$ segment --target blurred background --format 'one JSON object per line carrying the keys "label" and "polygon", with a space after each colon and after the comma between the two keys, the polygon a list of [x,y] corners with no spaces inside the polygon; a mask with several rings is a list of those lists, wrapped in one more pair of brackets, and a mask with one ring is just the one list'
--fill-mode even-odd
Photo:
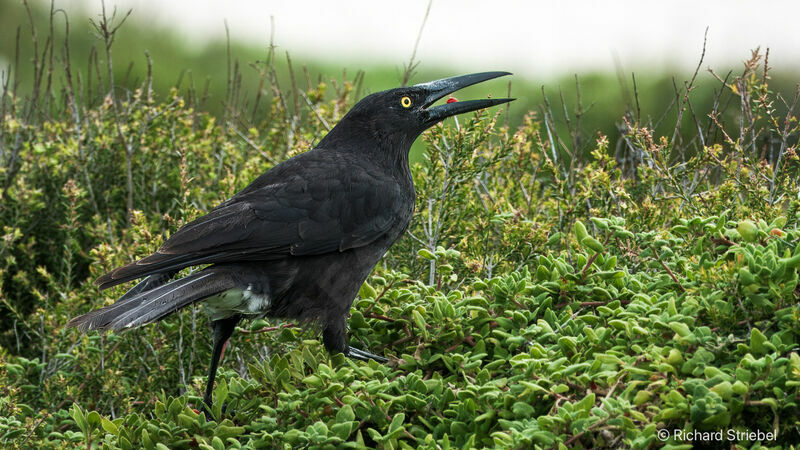
{"label": "blurred background", "polygon": [[[587,130],[599,130],[613,138],[625,111],[637,109],[657,127],[659,118],[672,113],[670,106],[699,67],[693,90],[693,104],[700,110],[710,110],[721,82],[707,70],[711,67],[719,78],[739,75],[754,48],[769,49],[770,87],[791,99],[800,69],[800,40],[793,23],[800,14],[800,1],[749,2],[725,0],[648,2],[627,0],[610,3],[586,0],[556,2],[496,1],[491,3],[448,0],[392,2],[354,1],[337,2],[237,0],[229,3],[198,0],[106,0],[106,12],[118,24],[130,13],[115,35],[111,49],[116,82],[135,88],[147,75],[147,52],[152,60],[153,88],[162,96],[172,88],[202,92],[202,108],[218,114],[223,108],[230,78],[238,77],[245,102],[255,97],[264,68],[270,63],[280,81],[290,83],[289,58],[304,87],[336,79],[353,79],[363,70],[360,95],[401,85],[411,65],[410,84],[444,76],[489,70],[513,70],[512,95],[520,99],[510,107],[510,125],[518,124],[525,112],[539,108],[546,100],[574,112],[580,91],[583,108],[582,118]],[[0,70],[6,80],[9,70],[17,71],[20,92],[30,87],[33,44],[31,26],[37,27],[39,52],[46,46],[51,6],[56,12],[52,27],[56,37],[55,58],[64,58],[63,40],[69,19],[69,56],[77,71],[87,71],[92,57],[102,66],[107,54],[95,27],[103,8],[100,0],[29,0],[30,19],[23,0],[0,0]],[[493,95],[505,95],[508,85],[490,87]],[[462,95],[484,95],[488,92],[468,92]]]}

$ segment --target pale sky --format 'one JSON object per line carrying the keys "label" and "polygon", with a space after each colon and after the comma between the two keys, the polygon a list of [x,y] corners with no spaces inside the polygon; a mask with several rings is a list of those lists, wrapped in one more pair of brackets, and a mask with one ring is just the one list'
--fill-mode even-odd
{"label": "pale sky", "polygon": [[[800,1],[693,0],[667,1],[632,0],[610,1],[575,0],[546,2],[505,0],[483,1],[434,0],[418,49],[417,59],[430,68],[446,66],[467,71],[506,70],[534,78],[596,70],[613,71],[615,53],[626,71],[635,70],[642,72],[677,66],[681,70],[693,71],[701,53],[704,30],[709,26],[706,58],[703,67],[739,67],[755,46],[770,47],[770,66],[788,69],[800,69],[800,33],[796,30],[800,15]],[[399,66],[408,61],[428,4],[428,0],[410,0],[399,2],[368,0],[335,1],[247,0],[214,1],[206,0],[106,0],[107,8],[117,5],[120,10],[134,9],[132,19],[177,29],[191,41],[202,43],[209,39],[224,37],[224,20],[228,21],[232,38],[266,46],[273,30],[276,45],[298,58],[304,56],[351,63],[386,63]],[[70,10],[79,4],[99,12],[100,0],[56,0],[56,6]],[[271,16],[276,26],[271,30]]]}

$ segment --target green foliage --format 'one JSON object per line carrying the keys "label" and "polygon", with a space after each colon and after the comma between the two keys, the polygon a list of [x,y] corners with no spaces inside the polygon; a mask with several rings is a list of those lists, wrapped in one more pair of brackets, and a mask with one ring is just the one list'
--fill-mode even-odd
{"label": "green foliage", "polygon": [[[349,319],[351,344],[390,356],[390,364],[362,363],[326,353],[313,331],[260,319],[244,326],[235,336],[218,377],[210,419],[198,413],[211,339],[201,307],[188,308],[155,325],[122,334],[82,334],[64,327],[69,318],[112,302],[124,288],[99,293],[90,280],[109,269],[155,250],[165,235],[240,189],[271,165],[312,146],[358,97],[357,82],[343,80],[283,90],[266,99],[263,116],[231,107],[223,118],[214,118],[174,91],[161,100],[146,87],[110,96],[101,106],[82,103],[81,87],[66,85],[62,94],[43,90],[37,100],[3,91],[0,142],[0,447],[201,448],[311,447],[454,448],[648,447],[662,445],[657,430],[710,431],[724,429],[776,432],[777,440],[762,444],[782,448],[800,441],[800,332],[797,125],[792,106],[784,119],[777,116],[766,79],[758,76],[756,54],[746,74],[724,85],[745,113],[724,123],[726,113],[712,111],[701,146],[685,144],[680,133],[663,137],[626,114],[627,129],[615,144],[600,133],[582,152],[567,143],[587,142],[580,128],[566,134],[531,112],[515,130],[503,124],[501,114],[486,111],[433,129],[423,136],[427,158],[413,169],[419,201],[409,234],[394,246],[360,290]],[[739,440],[736,446],[757,448],[761,443]],[[665,444],[676,447],[688,443],[673,437]]]}

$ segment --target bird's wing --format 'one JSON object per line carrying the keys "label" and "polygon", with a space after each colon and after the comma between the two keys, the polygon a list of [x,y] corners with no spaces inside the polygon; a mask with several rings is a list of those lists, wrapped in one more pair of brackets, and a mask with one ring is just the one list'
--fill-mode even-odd
{"label": "bird's wing", "polygon": [[365,170],[356,170],[345,173],[332,174],[328,171],[314,178],[305,173],[296,174],[281,182],[263,184],[256,188],[249,188],[205,215],[184,226],[168,239],[157,252],[140,260],[118,268],[99,278],[97,284],[104,288],[155,273],[178,269],[194,265],[245,260],[264,260],[292,255],[315,255],[354,248],[369,244],[381,236],[399,220],[407,220],[410,215],[408,204],[398,183]]}

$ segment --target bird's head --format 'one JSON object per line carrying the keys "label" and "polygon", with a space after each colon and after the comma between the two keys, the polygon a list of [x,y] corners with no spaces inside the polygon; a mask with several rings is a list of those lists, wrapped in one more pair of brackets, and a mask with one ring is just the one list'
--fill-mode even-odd
{"label": "bird's head", "polygon": [[441,105],[433,106],[435,102],[458,90],[481,82],[510,74],[509,72],[484,72],[437,80],[406,87],[397,88],[371,94],[360,101],[350,110],[329,135],[332,139],[341,133],[351,135],[357,130],[371,134],[380,142],[385,142],[398,149],[407,151],[411,144],[423,131],[448,117],[510,102],[512,98],[485,99],[447,102]]}

